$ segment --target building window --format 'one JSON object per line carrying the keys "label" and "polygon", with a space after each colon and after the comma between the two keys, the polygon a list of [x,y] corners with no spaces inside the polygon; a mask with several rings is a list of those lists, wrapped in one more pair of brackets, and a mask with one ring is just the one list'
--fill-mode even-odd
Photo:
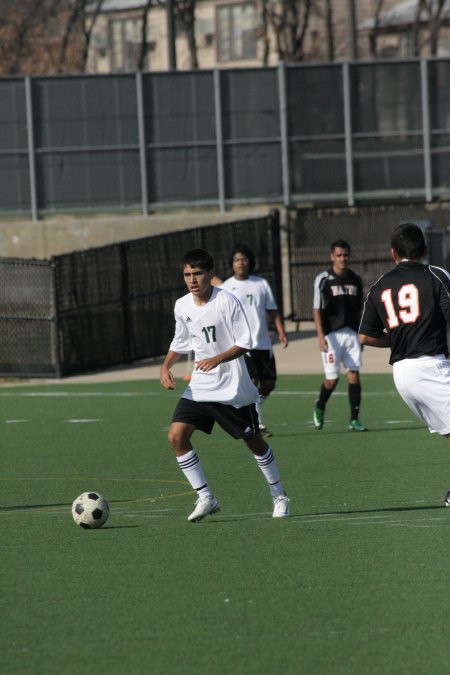
{"label": "building window", "polygon": [[217,34],[218,56],[218,61],[227,61],[256,58],[256,29],[258,22],[258,18],[255,6],[249,3],[245,4],[224,5],[216,8]]}
{"label": "building window", "polygon": [[141,48],[142,32],[142,21],[134,19],[129,19],[125,20],[114,20],[110,22],[111,56],[111,68],[112,72],[133,72],[137,69]]}

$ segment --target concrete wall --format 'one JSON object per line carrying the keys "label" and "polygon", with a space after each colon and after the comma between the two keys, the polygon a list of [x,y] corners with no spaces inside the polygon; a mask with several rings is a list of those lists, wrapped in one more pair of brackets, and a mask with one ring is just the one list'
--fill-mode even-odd
{"label": "concrete wall", "polygon": [[16,219],[0,219],[0,257],[47,259],[53,255],[106,245],[117,242],[203,226],[258,217],[266,216],[271,208],[278,207],[282,215],[281,204],[241,208],[221,213],[217,209],[176,211],[153,214],[146,217],[138,215],[111,215],[70,217],[66,216],[48,218],[38,222]]}

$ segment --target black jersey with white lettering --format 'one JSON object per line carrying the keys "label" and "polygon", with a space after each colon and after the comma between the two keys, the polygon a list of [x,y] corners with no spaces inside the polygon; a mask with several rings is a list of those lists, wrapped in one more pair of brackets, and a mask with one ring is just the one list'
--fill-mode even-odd
{"label": "black jersey with white lettering", "polygon": [[330,269],[323,272],[316,277],[314,284],[314,294],[313,309],[322,309],[322,322],[325,335],[333,331],[346,327],[357,331],[363,304],[363,287],[361,277],[348,268],[345,276],[338,276]]}
{"label": "black jersey with white lettering", "polygon": [[392,270],[381,277],[371,288],[367,296],[359,329],[360,333],[368,336],[379,337],[385,329],[388,333],[391,352],[390,364],[406,358],[417,358],[421,356],[444,354],[448,357],[447,334],[447,324],[450,319],[450,275],[444,269],[408,260],[401,262]]}

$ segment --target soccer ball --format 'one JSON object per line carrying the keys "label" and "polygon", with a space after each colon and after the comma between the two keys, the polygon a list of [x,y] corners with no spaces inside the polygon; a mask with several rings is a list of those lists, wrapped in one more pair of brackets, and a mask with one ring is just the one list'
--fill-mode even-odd
{"label": "soccer ball", "polygon": [[109,506],[107,501],[100,493],[91,491],[83,493],[75,499],[72,505],[72,515],[76,524],[85,529],[92,529],[101,527],[107,520],[109,513]]}

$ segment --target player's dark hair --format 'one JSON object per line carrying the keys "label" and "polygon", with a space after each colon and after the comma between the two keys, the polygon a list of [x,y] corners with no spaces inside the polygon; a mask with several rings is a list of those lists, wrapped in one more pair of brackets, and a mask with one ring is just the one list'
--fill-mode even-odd
{"label": "player's dark hair", "polygon": [[181,263],[183,269],[187,264],[191,267],[197,267],[203,270],[208,271],[213,270],[214,266],[214,260],[210,254],[205,250],[200,248],[188,251],[183,257]]}
{"label": "player's dark hair", "polygon": [[249,273],[252,274],[254,270],[256,262],[255,260],[255,256],[251,248],[245,244],[241,243],[237,243],[233,248],[230,255],[230,266],[233,267],[233,261],[234,257],[237,253],[241,253],[243,255],[248,259],[249,263]]}
{"label": "player's dark hair", "polygon": [[391,236],[391,248],[402,258],[413,260],[421,259],[426,253],[426,244],[424,235],[422,230],[418,225],[411,223],[403,223],[395,228]]}
{"label": "player's dark hair", "polygon": [[330,247],[330,251],[333,252],[336,248],[340,248],[347,249],[350,254],[351,250],[351,249],[350,245],[344,240],[342,239],[338,239],[332,243]]}

